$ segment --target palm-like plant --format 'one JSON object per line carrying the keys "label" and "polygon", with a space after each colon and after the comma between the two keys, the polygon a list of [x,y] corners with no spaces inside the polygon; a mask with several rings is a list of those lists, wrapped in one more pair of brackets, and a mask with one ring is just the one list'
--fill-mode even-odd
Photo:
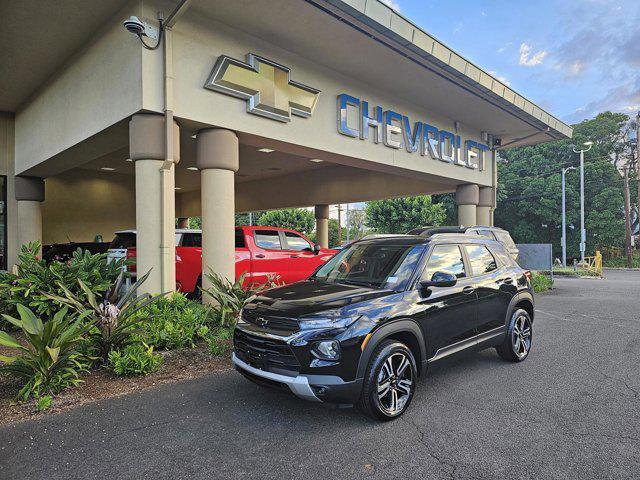
{"label": "palm-like plant", "polygon": [[214,272],[210,271],[206,276],[212,286],[202,292],[213,299],[215,304],[214,308],[220,316],[220,323],[222,327],[228,327],[233,326],[240,311],[250,297],[267,289],[275,287],[280,285],[279,277],[268,277],[267,281],[261,284],[248,287],[243,286],[246,277],[246,273],[241,274],[233,283]]}
{"label": "palm-like plant", "polygon": [[136,334],[143,334],[140,324],[148,319],[133,314],[154,302],[164,294],[153,296],[147,293],[137,296],[136,293],[139,288],[147,279],[151,271],[142,277],[127,291],[122,296],[121,291],[124,279],[124,271],[119,275],[116,281],[106,293],[102,299],[98,299],[94,293],[78,278],[78,282],[86,300],[86,303],[77,295],[72,292],[61,283],[59,285],[66,296],[46,295],[51,299],[59,303],[70,307],[85,316],[91,319],[91,327],[89,334],[104,363],[108,363],[108,355],[112,350],[119,349],[136,341]]}
{"label": "palm-like plant", "polygon": [[0,356],[0,360],[6,364],[0,366],[0,370],[24,380],[24,385],[17,396],[25,401],[31,396],[38,397],[52,393],[56,393],[65,388],[79,383],[78,373],[87,368],[82,361],[82,355],[78,353],[76,348],[87,330],[82,315],[76,317],[69,315],[67,306],[61,309],[45,323],[28,308],[18,303],[17,308],[20,320],[8,315],[2,315],[10,323],[22,330],[27,340],[27,346],[23,345],[5,331],[0,331],[0,345],[16,349],[19,353],[15,356]]}

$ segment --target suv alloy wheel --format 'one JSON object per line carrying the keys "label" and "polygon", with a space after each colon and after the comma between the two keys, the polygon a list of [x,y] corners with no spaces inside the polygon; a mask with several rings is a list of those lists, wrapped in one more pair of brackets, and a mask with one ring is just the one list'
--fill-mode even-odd
{"label": "suv alloy wheel", "polygon": [[384,340],[374,351],[365,376],[362,392],[358,407],[367,415],[376,419],[387,421],[398,417],[406,411],[414,395],[417,378],[417,371],[415,359],[409,348],[402,343],[392,340]]}
{"label": "suv alloy wheel", "polygon": [[513,362],[520,362],[526,359],[530,351],[532,344],[532,323],[528,312],[522,309],[517,309],[512,315],[509,325],[507,334],[504,341],[500,346],[496,347],[497,352],[503,359]]}

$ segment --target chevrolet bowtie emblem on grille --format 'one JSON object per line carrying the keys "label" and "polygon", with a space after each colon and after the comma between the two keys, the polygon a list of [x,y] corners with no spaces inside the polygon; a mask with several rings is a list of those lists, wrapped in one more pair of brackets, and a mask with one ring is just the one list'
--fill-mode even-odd
{"label": "chevrolet bowtie emblem on grille", "polygon": [[262,317],[258,317],[260,318],[257,318],[257,322],[259,325],[260,326],[264,328],[265,327],[268,325],[268,320]]}
{"label": "chevrolet bowtie emblem on grille", "polygon": [[204,87],[213,90],[247,100],[247,112],[283,122],[289,122],[292,114],[302,117],[310,117],[315,109],[320,91],[290,79],[290,69],[265,58],[252,54],[248,54],[246,63],[224,55],[219,57]]}

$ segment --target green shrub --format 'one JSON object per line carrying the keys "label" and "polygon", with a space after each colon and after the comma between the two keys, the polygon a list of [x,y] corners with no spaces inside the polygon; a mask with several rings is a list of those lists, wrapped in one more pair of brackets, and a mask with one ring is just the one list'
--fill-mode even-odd
{"label": "green shrub", "polygon": [[60,282],[59,286],[64,291],[64,296],[46,294],[47,298],[55,302],[72,307],[84,317],[88,318],[92,327],[89,333],[97,354],[107,364],[108,356],[112,350],[118,350],[139,340],[139,335],[143,333],[141,326],[148,317],[135,315],[136,313],[160,299],[162,295],[152,297],[149,293],[136,296],[136,291],[147,279],[150,272],[142,277],[127,291],[122,294],[122,287],[125,273],[121,272],[116,281],[104,295],[102,299],[97,298],[95,294],[79,279],[77,281],[81,290],[84,294],[85,300],[71,291]]}
{"label": "green shrub", "polygon": [[46,395],[37,399],[36,404],[36,409],[38,412],[42,412],[50,408],[52,404],[52,398],[50,395]]}
{"label": "green shrub", "polygon": [[17,304],[26,305],[46,322],[59,308],[47,295],[65,295],[61,285],[70,291],[81,301],[86,301],[86,294],[79,288],[78,280],[82,281],[90,291],[97,295],[106,292],[122,271],[122,267],[126,262],[122,260],[107,263],[105,254],[92,254],[88,251],[77,250],[68,262],[53,261],[48,265],[39,257],[40,245],[38,241],[22,246],[17,267],[17,274],[9,273],[0,274],[0,311],[15,316]]}
{"label": "green shrub", "polygon": [[0,345],[15,348],[19,353],[15,356],[0,356],[0,361],[7,363],[0,366],[0,370],[10,374],[22,380],[24,384],[18,395],[22,400],[27,400],[30,396],[39,397],[52,393],[56,393],[68,387],[79,384],[79,372],[86,370],[86,364],[76,348],[86,332],[82,316],[75,318],[69,314],[66,307],[58,311],[46,324],[28,308],[18,303],[17,308],[20,320],[4,314],[5,319],[23,332],[27,340],[27,345],[23,346],[5,331],[0,331]]}
{"label": "green shrub", "polygon": [[546,291],[552,288],[553,284],[552,280],[547,276],[543,274],[539,273],[532,273],[532,277],[531,282],[535,292],[537,293]]}
{"label": "green shrub", "polygon": [[149,320],[142,324],[143,334],[146,342],[153,345],[157,348],[170,350],[188,347],[194,347],[198,339],[204,338],[208,335],[209,327],[215,323],[216,319],[211,308],[186,298],[183,294],[177,292],[168,297],[162,298],[150,305],[136,312],[136,317],[142,317]]}
{"label": "green shrub", "polygon": [[129,344],[121,350],[113,350],[108,354],[109,365],[113,372],[118,376],[146,375],[153,372],[157,371],[164,359],[159,355],[153,353],[153,346],[149,346],[145,344]]}
{"label": "green shrub", "polygon": [[207,337],[207,342],[210,350],[212,354],[218,356],[222,356],[226,355],[230,352],[232,348],[232,344],[231,340],[232,336],[232,329],[228,328],[219,328],[215,333]]}

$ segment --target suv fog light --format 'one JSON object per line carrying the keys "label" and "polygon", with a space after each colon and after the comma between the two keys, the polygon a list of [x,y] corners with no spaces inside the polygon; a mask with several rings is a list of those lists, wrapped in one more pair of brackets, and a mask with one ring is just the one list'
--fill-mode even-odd
{"label": "suv fog light", "polygon": [[313,354],[318,358],[326,360],[338,360],[340,357],[340,346],[339,342],[334,340],[324,341],[317,342],[314,346],[312,350]]}

